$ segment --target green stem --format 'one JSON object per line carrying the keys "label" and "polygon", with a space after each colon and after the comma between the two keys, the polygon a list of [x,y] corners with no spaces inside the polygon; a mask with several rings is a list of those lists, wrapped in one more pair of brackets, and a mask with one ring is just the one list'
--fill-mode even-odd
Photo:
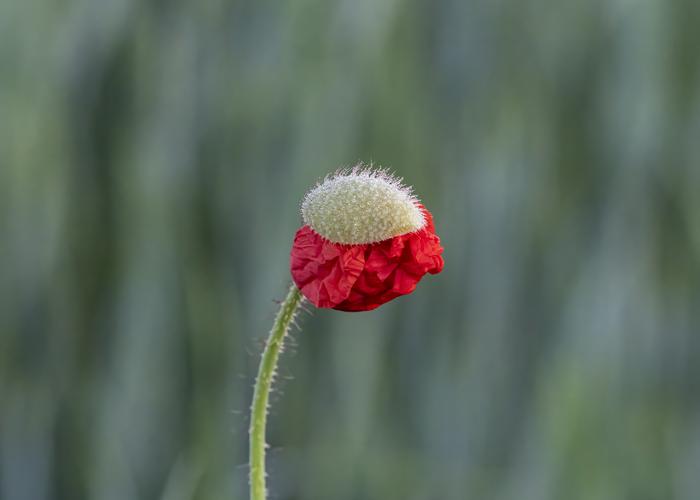
{"label": "green stem", "polygon": [[265,451],[265,434],[269,396],[270,389],[275,375],[279,354],[283,347],[284,339],[294,318],[298,307],[302,300],[302,295],[296,286],[292,284],[286,298],[282,304],[273,325],[262,356],[254,389],[250,427],[249,431],[250,437],[249,459],[250,463],[250,500],[263,500],[267,498],[266,492]]}

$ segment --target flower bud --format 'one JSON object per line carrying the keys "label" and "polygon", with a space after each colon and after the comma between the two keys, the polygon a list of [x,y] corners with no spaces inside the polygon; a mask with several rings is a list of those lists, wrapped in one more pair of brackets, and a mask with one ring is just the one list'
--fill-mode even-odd
{"label": "flower bud", "polygon": [[327,178],[308,193],[302,204],[302,213],[305,225],[297,231],[290,254],[290,271],[295,284],[306,298],[318,307],[350,311],[369,311],[399,296],[411,293],[425,274],[436,274],[442,271],[444,264],[440,239],[435,233],[432,215],[399,180],[381,170],[373,171],[360,166],[348,171],[342,171]]}

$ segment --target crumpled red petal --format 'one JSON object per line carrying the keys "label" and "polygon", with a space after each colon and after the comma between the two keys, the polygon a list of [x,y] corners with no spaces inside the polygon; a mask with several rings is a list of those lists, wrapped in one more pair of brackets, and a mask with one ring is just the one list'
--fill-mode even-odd
{"label": "crumpled red petal", "polygon": [[350,311],[364,311],[371,310],[399,296],[411,293],[425,273],[436,274],[443,270],[444,264],[440,239],[435,233],[431,213],[421,206],[427,223],[422,229],[373,244],[345,245],[330,242],[319,235],[308,226],[304,226],[297,231],[291,251],[290,262],[292,278],[305,297],[318,307]]}

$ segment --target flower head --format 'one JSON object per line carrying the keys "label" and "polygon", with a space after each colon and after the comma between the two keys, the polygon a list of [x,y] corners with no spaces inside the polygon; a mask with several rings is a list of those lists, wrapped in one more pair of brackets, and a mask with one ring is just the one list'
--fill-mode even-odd
{"label": "flower head", "polygon": [[371,310],[392,299],[412,292],[425,273],[437,274],[441,271],[444,264],[440,239],[435,233],[431,214],[400,181],[383,170],[371,170],[360,165],[348,171],[341,171],[325,179],[306,195],[301,210],[305,225],[297,231],[291,251],[290,261],[292,278],[305,297],[318,307],[352,311]]}

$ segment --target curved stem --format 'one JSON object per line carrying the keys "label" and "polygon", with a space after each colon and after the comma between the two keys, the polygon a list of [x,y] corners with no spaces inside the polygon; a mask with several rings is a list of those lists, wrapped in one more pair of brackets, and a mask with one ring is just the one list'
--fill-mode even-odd
{"label": "curved stem", "polygon": [[279,354],[283,347],[284,340],[303,297],[296,286],[292,284],[286,297],[282,304],[275,320],[264,350],[262,356],[255,384],[251,410],[249,459],[250,465],[250,500],[265,500],[266,496],[265,447],[266,449],[265,434],[269,396],[270,389],[275,375]]}

